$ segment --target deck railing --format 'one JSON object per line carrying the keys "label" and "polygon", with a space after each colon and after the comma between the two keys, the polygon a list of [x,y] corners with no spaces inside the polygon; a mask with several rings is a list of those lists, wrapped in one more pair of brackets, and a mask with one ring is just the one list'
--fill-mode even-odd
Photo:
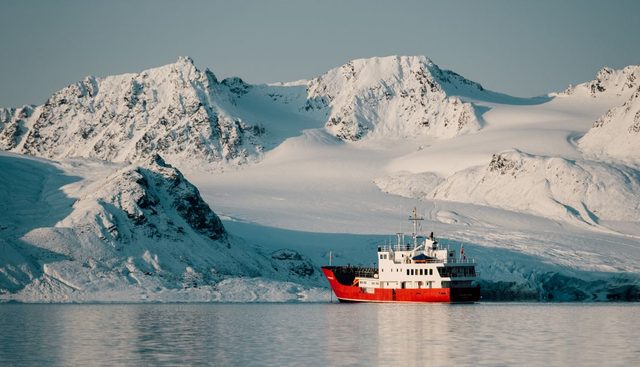
{"label": "deck railing", "polygon": [[[420,263],[441,263],[464,264],[475,264],[475,259],[467,257],[462,258],[454,257],[450,257],[445,259],[431,259],[421,260]],[[385,251],[389,252],[392,251],[411,251],[415,248],[411,245],[401,246],[392,246],[387,245],[378,247],[378,252]],[[414,263],[414,261],[404,258],[402,261],[406,263]]]}
{"label": "deck railing", "polygon": [[397,246],[398,245],[389,246],[391,245],[378,246],[378,251],[409,251],[413,250],[414,246],[410,244],[406,244],[408,245],[403,245]]}
{"label": "deck railing", "polygon": [[362,267],[358,267],[355,271],[355,275],[358,277],[364,277],[373,278],[375,273],[376,275],[379,269],[367,267],[366,268]]}
{"label": "deck railing", "polygon": [[465,264],[475,264],[475,259],[473,258],[461,258],[463,259],[457,258],[450,258],[445,261],[446,263]]}

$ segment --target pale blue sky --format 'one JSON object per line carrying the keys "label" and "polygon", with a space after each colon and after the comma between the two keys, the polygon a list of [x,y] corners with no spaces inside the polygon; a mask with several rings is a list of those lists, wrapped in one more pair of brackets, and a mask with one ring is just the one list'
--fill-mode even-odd
{"label": "pale blue sky", "polygon": [[54,1],[0,0],[0,106],[7,107],[30,103],[41,104],[55,91],[88,75],[102,76],[119,73],[134,72],[175,61],[179,55],[191,55],[200,68],[209,67],[218,77],[239,76],[252,83],[295,80],[314,77],[353,58],[398,54],[413,55],[424,54],[442,67],[451,69],[491,89],[520,96],[538,95],[591,79],[602,65],[618,68],[631,64],[640,64],[640,1],[631,0],[467,1],[226,1]]}

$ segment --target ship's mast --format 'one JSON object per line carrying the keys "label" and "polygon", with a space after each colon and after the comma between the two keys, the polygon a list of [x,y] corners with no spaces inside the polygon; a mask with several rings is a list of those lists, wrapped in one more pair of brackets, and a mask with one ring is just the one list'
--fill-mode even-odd
{"label": "ship's mast", "polygon": [[414,249],[418,246],[417,242],[418,228],[418,221],[421,221],[425,219],[422,217],[418,217],[417,214],[417,209],[418,208],[414,207],[412,215],[409,219],[409,220],[414,222],[413,223],[414,229],[412,235],[413,239]]}

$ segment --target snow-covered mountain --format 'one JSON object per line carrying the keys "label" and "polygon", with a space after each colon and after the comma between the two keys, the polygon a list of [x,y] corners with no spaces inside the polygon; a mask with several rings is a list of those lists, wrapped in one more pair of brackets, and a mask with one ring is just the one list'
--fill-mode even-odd
{"label": "snow-covered mountain", "polygon": [[412,187],[421,187],[424,191],[405,192],[407,179],[400,182],[389,179],[379,179],[379,184],[385,191],[398,194],[410,195],[423,199],[432,199],[447,200],[484,205],[531,213],[560,220],[578,220],[591,224],[597,224],[600,220],[640,222],[640,171],[621,165],[613,165],[590,161],[574,161],[561,158],[536,156],[513,150],[495,154],[487,165],[461,171],[449,177],[443,183],[436,177],[425,175],[409,175],[413,180],[420,180]]}
{"label": "snow-covered mountain", "polygon": [[[452,201],[483,205],[530,213],[556,220],[594,224],[604,221],[640,221],[638,195],[640,184],[637,158],[639,153],[635,119],[639,108],[640,66],[629,66],[621,70],[601,69],[594,80],[568,88],[564,93],[550,94],[550,100],[534,103],[530,106],[513,104],[508,100],[478,99],[477,104],[490,110],[485,116],[487,125],[475,136],[457,138],[445,147],[440,144],[433,144],[448,154],[442,154],[437,148],[420,146],[418,151],[397,159],[391,167],[391,173],[376,178],[374,182],[382,191],[406,197]],[[590,117],[600,115],[605,108],[609,110],[592,125]],[[418,164],[410,172],[408,164],[399,164],[404,160]],[[475,161],[481,156],[486,156],[482,161]],[[443,167],[457,167],[443,171]]]}
{"label": "snow-covered mountain", "polygon": [[441,138],[450,138],[457,135],[478,130],[480,126],[476,112],[472,104],[461,100],[455,93],[465,93],[465,90],[483,91],[482,86],[468,80],[453,72],[441,69],[430,60],[423,56],[391,56],[355,60],[327,72],[309,83],[307,109],[328,109],[327,129],[338,138],[348,141],[360,140],[365,136],[400,138],[426,135]]}
{"label": "snow-covered mountain", "polygon": [[176,169],[156,155],[138,165],[105,165],[99,162],[71,161],[58,164],[49,161],[28,159],[21,156],[1,155],[0,162],[1,169],[24,172],[1,182],[3,192],[13,192],[13,197],[5,203],[10,211],[0,214],[3,254],[0,264],[0,293],[13,292],[22,300],[120,300],[124,299],[137,300],[159,292],[182,293],[179,297],[216,298],[215,286],[226,279],[242,277],[274,279],[282,281],[294,280],[300,283],[318,283],[320,278],[314,264],[292,249],[266,254],[239,238],[229,235],[219,218],[202,199],[197,189]]}
{"label": "snow-covered mountain", "polygon": [[565,90],[557,95],[562,96],[583,95],[587,95],[595,98],[610,95],[627,95],[635,90],[640,84],[640,65],[630,65],[622,69],[617,70],[605,67],[598,71],[596,78],[588,82],[582,83],[574,86],[570,86]]}
{"label": "snow-covered mountain", "polygon": [[[252,86],[236,77],[219,81],[210,70],[200,71],[189,57],[182,57],[175,63],[137,73],[98,78],[90,76],[55,93],[42,106],[0,110],[0,149],[54,159],[77,157],[93,158],[117,162],[134,161],[158,154],[179,167],[185,160],[207,166],[229,163],[238,164],[259,160],[265,149],[271,149],[293,133],[323,123],[332,134],[346,141],[358,140],[366,136],[394,137],[423,136],[447,138],[477,130],[481,127],[472,103],[462,101],[458,95],[473,95],[484,92],[483,87],[451,71],[443,70],[423,56],[409,57],[389,57],[354,60],[308,82]],[[300,120],[311,121],[305,125]]]}
{"label": "snow-covered mountain", "polygon": [[2,133],[2,149],[53,159],[72,157],[96,158],[107,161],[122,162],[148,158],[154,154],[161,154],[173,163],[189,160],[195,163],[245,162],[259,156],[263,150],[260,141],[263,128],[228,113],[225,107],[251,88],[237,77],[219,82],[210,70],[200,71],[190,58],[182,57],[175,63],[133,74],[126,74],[102,78],[88,77],[57,92],[42,105],[29,112],[25,107],[13,114],[19,117],[3,118]]}
{"label": "snow-covered mountain", "polygon": [[[462,245],[477,260],[486,297],[493,299],[546,299],[573,300],[640,299],[640,201],[640,177],[636,145],[638,66],[617,70],[603,69],[594,80],[542,98],[517,98],[489,91],[451,71],[443,70],[425,57],[390,57],[355,60],[311,80],[255,86],[233,77],[219,82],[209,70],[199,71],[190,59],[136,74],[86,79],[55,94],[44,105],[0,110],[0,148],[21,154],[0,154],[0,219],[0,299],[57,300],[255,300],[327,299],[309,288],[323,284],[317,270],[332,250],[336,263],[372,265],[376,248],[389,234],[408,229],[401,222],[415,205],[425,217],[424,231],[435,231],[441,243],[454,247]],[[243,169],[214,169],[241,164]],[[28,156],[56,158],[55,162]]]}
{"label": "snow-covered mountain", "polygon": [[627,101],[621,106],[615,107],[611,109],[594,123],[592,128],[580,139],[579,146],[583,151],[591,156],[598,157],[608,157],[633,163],[640,166],[640,85]]}

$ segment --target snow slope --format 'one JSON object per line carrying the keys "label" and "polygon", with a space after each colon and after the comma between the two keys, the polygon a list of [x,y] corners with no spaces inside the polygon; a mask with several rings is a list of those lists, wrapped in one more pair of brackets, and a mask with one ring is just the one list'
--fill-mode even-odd
{"label": "snow slope", "polygon": [[[220,220],[202,200],[198,191],[178,170],[168,165],[157,155],[140,165],[107,165],[103,163],[78,160],[58,163],[4,154],[0,158],[2,171],[24,172],[16,176],[3,176],[2,191],[14,193],[7,203],[10,210],[1,217],[3,256],[0,265],[0,293],[5,293],[10,299],[59,301],[173,299],[206,300],[220,298],[234,300],[215,291],[221,282],[239,278],[252,278],[250,284],[262,282],[268,295],[283,285],[273,286],[274,280],[282,282],[294,280],[299,284],[317,284],[321,278],[310,261],[295,251],[286,249],[265,253],[228,234]],[[295,292],[284,291],[274,292],[279,297],[298,299],[305,290],[299,285],[292,288]],[[257,300],[262,297],[247,287]]]}
{"label": "snow slope", "polygon": [[615,107],[611,109],[594,123],[592,128],[579,140],[579,145],[582,150],[589,155],[598,158],[606,158],[623,161],[640,166],[640,87],[639,87],[622,106]]}
{"label": "snow slope", "polygon": [[474,168],[458,172],[431,191],[427,195],[436,199],[475,203],[538,214],[537,215],[560,220],[569,220],[577,219],[589,224],[596,224],[601,220],[610,220],[640,222],[640,172],[631,168],[586,161],[574,161],[561,158],[534,156],[514,150],[496,154],[486,167]]}

